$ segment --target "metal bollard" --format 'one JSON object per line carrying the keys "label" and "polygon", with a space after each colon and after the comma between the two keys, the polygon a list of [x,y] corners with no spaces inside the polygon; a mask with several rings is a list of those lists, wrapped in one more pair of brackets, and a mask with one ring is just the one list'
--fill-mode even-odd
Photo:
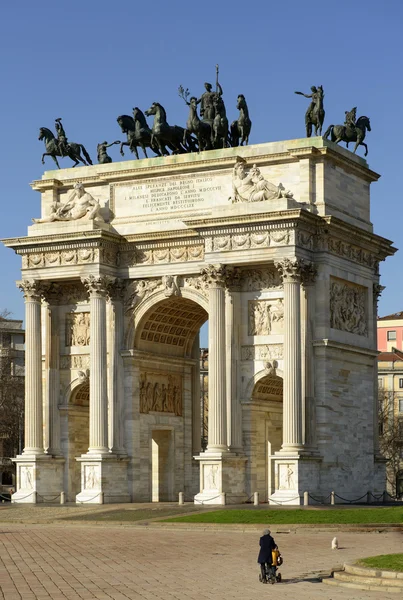
{"label": "metal bollard", "polygon": [[184,505],[184,494],[183,492],[179,492],[179,505]]}
{"label": "metal bollard", "polygon": [[367,499],[366,497],[367,504],[370,504],[371,502],[371,493],[369,490],[367,493]]}
{"label": "metal bollard", "polygon": [[104,492],[100,492],[99,495],[99,504],[104,504]]}
{"label": "metal bollard", "polygon": [[304,493],[304,506],[308,506],[309,504],[309,493],[310,492],[306,491]]}
{"label": "metal bollard", "polygon": [[254,505],[257,506],[259,505],[259,492],[254,492]]}
{"label": "metal bollard", "polygon": [[331,493],[331,505],[335,505],[335,493],[333,490]]}
{"label": "metal bollard", "polygon": [[225,492],[220,494],[221,498],[221,504],[224,505],[226,504],[226,494]]}
{"label": "metal bollard", "polygon": [[65,504],[65,493],[66,492],[62,491],[60,493],[60,504]]}
{"label": "metal bollard", "polygon": [[383,493],[383,497],[382,499],[383,503],[387,503],[388,492],[385,490]]}
{"label": "metal bollard", "polygon": [[38,501],[38,496],[37,491],[33,491],[32,494],[32,501],[35,505]]}

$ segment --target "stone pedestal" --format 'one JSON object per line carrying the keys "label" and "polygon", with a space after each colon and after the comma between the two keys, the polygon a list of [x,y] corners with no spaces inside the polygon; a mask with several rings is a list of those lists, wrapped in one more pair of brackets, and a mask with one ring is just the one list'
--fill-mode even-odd
{"label": "stone pedestal", "polygon": [[81,463],[81,491],[76,497],[76,503],[98,504],[102,502],[101,497],[103,493],[103,503],[124,503],[131,502],[131,498],[128,490],[128,485],[127,466],[130,459],[113,456],[98,455],[83,455],[82,457],[75,459]]}
{"label": "stone pedestal", "polygon": [[60,494],[63,490],[63,473],[65,460],[61,457],[53,458],[47,455],[19,455],[12,461],[16,464],[17,480],[17,491],[12,497],[12,503],[60,503]]}
{"label": "stone pedestal", "polygon": [[282,450],[274,455],[275,463],[275,493],[269,497],[269,504],[274,505],[298,505],[303,504],[303,495],[306,490],[315,497],[318,497],[319,483],[319,474],[321,459],[317,457],[296,456],[293,453],[288,456]]}
{"label": "stone pedestal", "polygon": [[194,504],[206,504],[217,505],[242,503],[247,500],[247,495],[245,491],[245,465],[248,458],[227,453],[217,453],[207,452],[199,456],[193,457],[200,463],[200,492],[194,497]]}

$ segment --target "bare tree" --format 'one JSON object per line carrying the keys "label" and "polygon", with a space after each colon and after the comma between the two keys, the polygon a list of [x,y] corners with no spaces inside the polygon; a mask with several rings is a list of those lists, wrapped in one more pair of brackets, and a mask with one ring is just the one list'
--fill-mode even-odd
{"label": "bare tree", "polygon": [[397,477],[403,466],[402,456],[403,446],[403,419],[398,418],[398,405],[399,399],[394,391],[387,390],[379,386],[378,393],[379,409],[378,413],[379,429],[379,443],[381,454],[386,458],[386,467],[387,489],[391,495],[395,497],[397,492]]}
{"label": "bare tree", "polygon": [[[8,470],[3,467],[9,463],[5,460],[15,456],[22,451],[23,444],[24,404],[24,378],[16,363],[14,350],[11,346],[11,340],[6,332],[2,332],[2,337],[0,345],[0,448],[2,448],[3,470]],[[0,321],[6,321],[11,313],[6,310],[0,311]]]}

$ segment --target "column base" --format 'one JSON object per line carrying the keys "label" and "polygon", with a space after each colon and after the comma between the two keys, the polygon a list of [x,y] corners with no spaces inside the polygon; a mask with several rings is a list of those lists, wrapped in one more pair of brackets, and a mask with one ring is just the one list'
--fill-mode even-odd
{"label": "column base", "polygon": [[219,452],[215,453],[211,452],[206,452],[194,457],[200,464],[200,491],[194,498],[194,504],[205,504],[218,505],[242,503],[246,502],[248,498],[245,489],[245,468],[247,457],[232,454],[228,452],[221,453]]}
{"label": "column base", "polygon": [[75,459],[81,463],[81,491],[76,497],[76,503],[81,503],[96,504],[103,503],[107,504],[112,503],[127,503],[132,501],[128,489],[127,466],[130,458],[120,458],[114,455],[103,455],[87,454]]}
{"label": "column base", "polygon": [[17,478],[17,490],[12,496],[11,503],[60,503],[60,495],[63,490],[63,478],[65,459],[62,457],[55,458],[45,454],[39,455],[22,454],[11,460],[16,464]]}
{"label": "column base", "polygon": [[306,454],[296,455],[294,452],[287,455],[286,451],[282,450],[274,454],[275,470],[275,492],[268,499],[270,505],[299,505],[303,504],[303,500],[304,492],[307,491],[314,496],[318,494],[319,486],[319,476],[320,464],[322,460],[320,456],[310,455]]}

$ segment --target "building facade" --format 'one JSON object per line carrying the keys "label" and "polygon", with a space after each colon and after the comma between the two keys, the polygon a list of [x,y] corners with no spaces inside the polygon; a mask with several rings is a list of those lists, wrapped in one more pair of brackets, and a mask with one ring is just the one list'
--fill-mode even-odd
{"label": "building facade", "polygon": [[387,459],[387,489],[392,496],[403,497],[403,312],[393,314],[378,318],[378,348],[380,352],[378,356],[378,387],[380,411],[379,419],[380,423],[381,448]]}
{"label": "building facade", "polygon": [[[378,450],[376,342],[377,298],[380,290],[378,264],[395,251],[389,241],[374,234],[370,218],[369,185],[378,178],[363,159],[319,137],[190,154],[47,172],[32,185],[41,195],[41,214],[26,236],[3,241],[22,256],[22,278],[19,284],[26,300],[26,415],[24,452],[16,458],[18,482],[14,502],[33,502],[64,490],[68,500],[82,502],[174,501],[179,491],[201,503],[241,502],[258,490],[263,501],[300,505],[304,491],[323,499],[334,489],[344,498],[355,498],[368,491],[383,492],[386,472]],[[200,372],[199,328],[209,319],[208,367],[208,448],[201,449]]]}
{"label": "building facade", "polygon": [[23,427],[24,370],[25,356],[24,350],[25,332],[22,327],[22,321],[4,317],[0,317],[0,486],[0,493],[8,490],[14,486],[14,467],[11,459],[18,453],[22,453],[23,445]]}

